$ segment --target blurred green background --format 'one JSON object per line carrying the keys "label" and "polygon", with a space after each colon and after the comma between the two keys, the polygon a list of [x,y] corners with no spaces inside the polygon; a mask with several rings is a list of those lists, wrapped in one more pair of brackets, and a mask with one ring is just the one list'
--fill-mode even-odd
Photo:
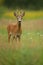
{"label": "blurred green background", "polygon": [[32,10],[40,10],[41,9],[42,11],[43,7],[43,0],[0,0],[0,7],[2,5],[8,7],[9,8],[13,8],[11,9],[15,8],[19,8]]}
{"label": "blurred green background", "polygon": [[[0,65],[43,65],[43,0],[0,0]],[[16,43],[15,44],[15,40],[14,43],[10,42],[12,43],[8,43],[7,27],[7,25],[10,23],[8,22],[12,23],[13,22],[14,23],[16,19],[15,19],[14,15],[14,11],[17,9],[19,10],[22,9],[25,11],[25,15],[23,19],[22,26],[22,30],[23,30],[21,38],[21,42],[20,45]],[[18,47],[19,45],[20,47],[19,49]],[[17,45],[17,48],[16,46]]]}

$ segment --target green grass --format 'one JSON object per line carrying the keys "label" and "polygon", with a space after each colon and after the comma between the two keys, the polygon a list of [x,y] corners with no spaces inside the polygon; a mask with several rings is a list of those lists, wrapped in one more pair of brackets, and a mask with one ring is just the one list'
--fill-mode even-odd
{"label": "green grass", "polygon": [[[20,49],[18,48],[17,49],[15,48],[15,40],[14,43],[8,43],[8,40],[7,37],[9,37],[7,36],[7,30],[5,29],[5,26],[4,27],[0,27],[0,65],[43,65],[43,31],[42,30],[33,30],[33,31],[31,30],[24,29],[25,27],[23,29],[22,37],[21,37],[21,48]],[[42,19],[43,18],[43,11],[26,11],[26,14],[24,18],[24,20],[29,20],[29,19],[40,19],[40,18]],[[13,16],[11,16],[8,14],[8,15],[4,15],[5,13],[8,13],[7,11],[9,10],[5,8],[6,9],[0,8],[0,11],[2,11],[2,14],[0,15],[0,20],[2,18],[3,19],[3,18],[7,18],[7,19],[14,19],[14,17]],[[10,13],[12,15],[12,11]],[[36,14],[36,13],[38,13]],[[4,10],[4,11],[3,10]],[[40,15],[39,15],[40,14]],[[23,25],[24,26],[24,25]],[[16,45],[17,45],[17,44]]]}
{"label": "green grass", "polygon": [[[16,51],[14,51],[10,49],[9,48],[6,52],[4,49],[1,53],[1,58],[0,59],[1,59],[0,63],[3,65],[8,65],[6,64],[11,65],[42,65],[43,63],[43,49],[28,49]],[[3,52],[3,53],[2,54],[2,52]]]}
{"label": "green grass", "polygon": [[[21,49],[16,49],[11,47],[13,46],[9,47],[11,46],[7,47],[9,46],[6,47],[3,46],[4,43],[5,45],[6,46],[8,44],[7,39],[7,33],[5,29],[1,30],[0,31],[0,35],[1,35],[3,39],[0,41],[2,41],[2,47],[0,49],[0,65],[43,65],[43,36],[39,36],[42,35],[43,35],[43,31],[37,31],[29,32],[31,31],[26,32],[25,30],[23,31],[22,38],[21,37],[22,41],[21,41],[23,46],[22,47]],[[2,33],[2,31],[3,31],[3,32]],[[29,33],[31,34],[28,34]],[[38,34],[39,33],[41,34]],[[35,42],[34,43],[34,41],[35,41]],[[1,43],[0,42],[0,44],[1,44]],[[12,45],[13,45],[13,44],[12,43]]]}

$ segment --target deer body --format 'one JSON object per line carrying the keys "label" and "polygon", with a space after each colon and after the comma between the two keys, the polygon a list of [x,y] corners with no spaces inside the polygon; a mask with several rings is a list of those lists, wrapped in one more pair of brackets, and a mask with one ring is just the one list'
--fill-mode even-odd
{"label": "deer body", "polygon": [[[17,41],[17,37],[18,38],[20,42],[20,38],[22,33],[21,24],[22,16],[20,15],[16,16],[18,15],[15,13],[14,14],[17,18],[18,22],[15,24],[10,24],[7,26],[8,36],[8,40],[10,43],[10,39],[12,35],[14,40],[14,37]],[[22,15],[24,16],[24,12]]]}
{"label": "deer body", "polygon": [[[8,40],[10,43],[10,37],[13,36],[13,38],[19,38],[20,38],[22,31],[21,26],[19,29],[18,24],[13,25],[15,24],[9,24],[7,28],[8,32]],[[20,40],[21,39],[19,39],[19,40]]]}

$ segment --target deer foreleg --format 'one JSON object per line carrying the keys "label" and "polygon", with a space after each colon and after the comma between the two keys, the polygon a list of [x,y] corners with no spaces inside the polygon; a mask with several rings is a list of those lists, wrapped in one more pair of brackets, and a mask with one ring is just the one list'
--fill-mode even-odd
{"label": "deer foreleg", "polygon": [[10,39],[11,35],[9,33],[8,38],[8,42],[10,42]]}

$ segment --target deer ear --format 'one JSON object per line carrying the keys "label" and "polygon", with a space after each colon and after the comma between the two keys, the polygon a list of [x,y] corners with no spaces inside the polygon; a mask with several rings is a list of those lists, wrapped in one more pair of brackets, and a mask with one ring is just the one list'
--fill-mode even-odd
{"label": "deer ear", "polygon": [[25,14],[25,12],[23,12],[23,17]]}
{"label": "deer ear", "polygon": [[14,16],[16,16],[16,13],[14,11]]}

